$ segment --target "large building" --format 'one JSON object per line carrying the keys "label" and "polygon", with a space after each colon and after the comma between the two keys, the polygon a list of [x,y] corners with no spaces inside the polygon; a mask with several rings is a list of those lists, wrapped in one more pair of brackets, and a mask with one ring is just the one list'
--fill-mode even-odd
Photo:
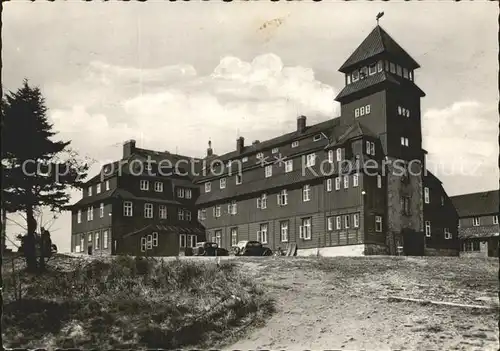
{"label": "large building", "polygon": [[187,247],[195,246],[198,241],[204,240],[204,231],[196,217],[195,201],[198,196],[198,187],[194,186],[192,181],[194,170],[189,166],[195,163],[192,158],[166,152],[158,152],[137,148],[134,139],[123,144],[123,155],[121,160],[105,165],[99,174],[88,181],[84,190],[82,199],[72,206],[72,224],[71,247],[72,252],[82,252],[90,254],[123,254],[161,256],[174,256]]}
{"label": "large building", "polygon": [[461,255],[466,256],[499,257],[499,226],[498,221],[499,211],[499,190],[490,191],[466,194],[455,196],[451,198],[459,216],[459,236],[461,245]]}
{"label": "large building", "polygon": [[421,66],[381,28],[378,24],[368,36],[338,70],[345,75],[345,86],[335,99],[341,105],[341,116],[308,126],[306,116],[299,116],[295,130],[272,139],[245,145],[243,137],[237,139],[235,151],[216,157],[209,146],[206,161],[215,161],[195,181],[200,188],[200,194],[197,200],[198,216],[206,230],[208,239],[215,241],[227,249],[241,240],[259,240],[271,248],[284,247],[292,243],[297,245],[299,255],[332,255],[395,254],[401,249],[408,254],[458,255],[457,214],[440,181],[432,174],[425,172],[426,151],[422,149],[422,137],[420,99],[426,95],[416,84],[414,72]]}

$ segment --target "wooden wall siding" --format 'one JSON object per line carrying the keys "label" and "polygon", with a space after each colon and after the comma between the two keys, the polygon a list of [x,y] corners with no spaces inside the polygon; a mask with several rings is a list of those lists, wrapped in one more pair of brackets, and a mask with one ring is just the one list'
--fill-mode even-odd
{"label": "wooden wall siding", "polygon": [[[111,254],[112,250],[111,251],[112,235],[112,227],[103,228],[87,232],[72,233],[71,238],[71,252],[76,252],[76,246],[80,245],[80,239],[83,234],[84,238],[84,244],[83,251],[78,251],[87,254],[87,249],[89,245],[88,236],[91,235],[92,239],[92,244],[93,254]],[[107,239],[108,243],[108,247],[104,249],[104,237],[103,233],[107,230],[108,232],[108,237]],[[99,243],[100,243],[99,247],[96,247],[95,242],[95,234],[99,232]]]}
{"label": "wooden wall siding", "polygon": [[104,214],[103,218],[99,218],[100,212],[99,203],[93,205],[93,217],[92,221],[87,221],[87,210],[88,206],[82,209],[81,219],[81,223],[77,223],[77,211],[72,212],[71,224],[72,228],[72,232],[84,232],[89,231],[96,230],[100,228],[107,227],[111,226],[112,218],[112,204],[110,203],[105,203],[104,208]]}

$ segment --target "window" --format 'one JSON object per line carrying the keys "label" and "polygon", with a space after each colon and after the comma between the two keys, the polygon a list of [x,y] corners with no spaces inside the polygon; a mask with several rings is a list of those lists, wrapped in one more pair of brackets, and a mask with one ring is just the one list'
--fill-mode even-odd
{"label": "window", "polygon": [[109,180],[106,180],[105,183],[105,190],[108,191],[110,190],[110,184]]}
{"label": "window", "polygon": [[267,165],[265,168],[265,177],[267,178],[272,176],[272,165]]}
{"label": "window", "polygon": [[479,226],[480,224],[480,218],[478,217],[473,217],[473,226]]}
{"label": "window", "polygon": [[192,190],[190,189],[185,189],[185,195],[186,199],[191,199],[192,197]]}
{"label": "window", "polygon": [[211,184],[212,183],[208,182],[206,183],[205,184],[205,192],[207,193],[211,191]]}
{"label": "window", "polygon": [[409,76],[410,80],[414,81],[412,80],[414,80],[413,75],[413,71],[409,71]]}
{"label": "window", "polygon": [[95,235],[95,248],[96,250],[100,248],[99,233],[100,232],[96,232]]}
{"label": "window", "polygon": [[341,185],[341,181],[340,177],[336,177],[335,180],[335,190],[339,190],[341,186],[340,183]]}
{"label": "window", "polygon": [[100,203],[100,209],[99,207],[100,213],[100,218],[103,218],[104,216],[104,203]]}
{"label": "window", "polygon": [[410,110],[408,109],[406,109],[406,117],[410,117]]}
{"label": "window", "polygon": [[88,236],[88,243],[90,243],[91,245],[92,241],[92,233],[89,233]]}
{"label": "window", "polygon": [[103,232],[103,248],[106,249],[108,248],[108,232],[109,231],[105,230]]}
{"label": "window", "polygon": [[285,189],[278,193],[277,200],[279,206],[283,206],[287,205],[287,190]]}
{"label": "window", "polygon": [[293,141],[291,147],[294,148],[299,146],[299,141]]}
{"label": "window", "polygon": [[184,221],[184,210],[179,208],[178,211],[178,219],[182,221],[183,219]]}
{"label": "window", "polygon": [[216,205],[215,207],[214,205],[214,217],[216,218],[220,217],[220,205]]}
{"label": "window", "polygon": [[390,62],[390,72],[392,73],[396,73],[396,65],[394,63]]}
{"label": "window", "polygon": [[91,205],[89,208],[88,206],[87,213],[87,219],[88,221],[92,221],[93,219],[93,208]]}
{"label": "window", "polygon": [[145,252],[146,250],[146,237],[142,237],[141,240],[141,252]]}
{"label": "window", "polygon": [[321,138],[322,137],[321,134],[318,134],[314,136],[313,139],[314,142],[319,141]]}
{"label": "window", "polygon": [[351,82],[351,75],[347,74],[346,77],[346,84],[350,84]]}
{"label": "window", "polygon": [[234,215],[238,214],[237,213],[237,205],[236,201],[232,201],[228,206],[228,210],[229,214]]}
{"label": "window", "polygon": [[185,192],[184,188],[177,188],[177,197],[180,198],[184,198],[185,196]]}
{"label": "window", "polygon": [[494,215],[496,216],[493,216],[493,224],[497,225],[498,223],[498,215]]}
{"label": "window", "polygon": [[444,228],[444,235],[445,239],[452,239],[452,235],[450,231],[449,232],[449,228]]}
{"label": "window", "polygon": [[280,238],[281,242],[288,242],[288,221],[281,221],[280,224]]}
{"label": "window", "polygon": [[381,175],[377,175],[377,188],[382,188],[382,179]]}
{"label": "window", "polygon": [[355,228],[359,228],[359,213],[358,215],[357,213],[353,215],[353,227]]}
{"label": "window", "polygon": [[364,106],[360,108],[360,113],[359,111],[360,116],[363,116],[365,114],[365,110]]}
{"label": "window", "polygon": [[216,230],[215,233],[215,241],[219,247],[221,246],[221,242],[222,232],[221,230]]}
{"label": "window", "polygon": [[397,65],[396,69],[397,68],[396,72],[398,74],[396,75],[402,76],[402,69],[400,65]]}
{"label": "window", "polygon": [[80,210],[78,210],[77,215],[77,223],[81,223],[81,219],[82,211]]}
{"label": "window", "polygon": [[328,153],[328,161],[329,163],[333,163],[334,161],[334,152],[333,150],[329,150]]}
{"label": "window", "polygon": [[367,77],[368,75],[368,68],[366,67],[362,67],[360,70],[360,79],[363,79]]}
{"label": "window", "polygon": [[410,198],[406,196],[403,196],[401,200],[402,202],[402,210],[403,214],[407,216],[411,214],[410,207]]}
{"label": "window", "polygon": [[260,198],[257,198],[257,208],[264,209],[268,208],[267,207],[267,196],[266,194],[262,194]]}
{"label": "window", "polygon": [[180,234],[179,237],[179,245],[181,248],[185,248],[186,246],[186,235],[184,234]]}
{"label": "window", "polygon": [[476,241],[465,241],[464,244],[464,251],[480,251],[479,241],[475,240]]}
{"label": "window", "polygon": [[327,217],[327,229],[328,231],[332,231],[334,228],[334,217]]}
{"label": "window", "polygon": [[248,161],[248,157],[243,157],[242,159],[242,163],[246,163]]}
{"label": "window", "polygon": [[267,244],[268,234],[268,224],[262,224],[260,225],[260,229],[257,233],[257,241],[259,241],[263,244]]}
{"label": "window", "polygon": [[231,228],[231,246],[236,246],[238,242],[237,228]]}
{"label": "window", "polygon": [[311,218],[305,218],[303,219],[302,220],[302,224],[299,229],[299,238],[303,239],[304,240],[311,240]]}
{"label": "window", "polygon": [[378,232],[382,232],[382,217],[380,216],[375,216],[375,231]]}
{"label": "window", "polygon": [[191,221],[192,218],[191,211],[187,210],[185,210],[186,221]]}
{"label": "window", "polygon": [[379,61],[377,64],[377,71],[380,72],[383,70],[383,61]]}
{"label": "window", "polygon": [[403,68],[403,77],[407,79],[409,78],[408,74],[408,70],[407,68]]}
{"label": "window", "polygon": [[316,154],[314,153],[310,154],[308,154],[307,157],[306,163],[306,167],[310,167],[315,165]]}
{"label": "window", "polygon": [[257,153],[256,156],[257,159],[262,159],[263,157],[263,153],[261,152],[259,153]]}
{"label": "window", "polygon": [[101,184],[100,183],[96,185],[96,194],[99,194],[101,191]]}
{"label": "window", "polygon": [[354,113],[355,117],[359,117],[360,116],[360,112],[359,108],[356,108],[354,111]]}
{"label": "window", "polygon": [[92,189],[91,185],[88,189],[88,196],[91,196],[92,194]]}
{"label": "window", "polygon": [[403,112],[403,108],[400,106],[398,106],[398,115],[402,115],[403,114],[402,110]]}
{"label": "window", "polygon": [[388,61],[384,61],[385,63],[385,71],[389,71],[389,62]]}
{"label": "window", "polygon": [[409,145],[409,141],[407,137],[401,137],[401,145],[406,146],[408,147]]}
{"label": "window", "polygon": [[430,202],[430,198],[429,189],[430,188],[426,187],[424,189],[424,202],[427,204],[431,203]]}
{"label": "window", "polygon": [[341,229],[341,216],[336,216],[336,229],[339,230]]}
{"label": "window", "polygon": [[167,219],[167,209],[166,205],[159,205],[159,215],[160,219]]}
{"label": "window", "polygon": [[287,173],[293,171],[293,160],[289,160],[285,161],[285,172]]}
{"label": "window", "polygon": [[124,216],[129,217],[131,217],[133,214],[133,207],[132,202],[128,201],[125,201],[123,204],[123,211]]}
{"label": "window", "polygon": [[241,174],[237,174],[235,177],[236,181],[236,185],[238,185],[242,184],[242,174],[240,173]]}
{"label": "window", "polygon": [[272,150],[272,154],[278,153],[279,151],[279,149],[277,148],[273,148]]}
{"label": "window", "polygon": [[374,142],[370,142],[370,145],[371,155],[373,155],[374,157],[375,153],[375,144]]}
{"label": "window", "polygon": [[371,110],[371,106],[370,105],[366,105],[365,108],[365,114],[370,114]]}
{"label": "window", "polygon": [[201,220],[205,220],[206,218],[206,209],[201,209],[200,211],[199,209],[198,218]]}
{"label": "window", "polygon": [[332,182],[333,183],[331,178],[330,178],[326,180],[326,189],[329,193],[330,191],[331,193],[333,186]]}
{"label": "window", "polygon": [[444,196],[441,196],[441,206],[444,206],[445,202],[445,200]]}
{"label": "window", "polygon": [[344,227],[345,229],[349,229],[350,227],[350,217],[349,215],[345,215],[344,218]]}
{"label": "window", "polygon": [[425,233],[426,237],[431,237],[431,222],[429,221],[425,221]]}
{"label": "window", "polygon": [[303,201],[305,202],[310,201],[310,185],[304,185],[303,190]]}
{"label": "window", "polygon": [[360,71],[356,70],[354,72],[353,70],[352,77],[352,81],[355,82],[358,80],[359,80],[359,72]]}
{"label": "window", "polygon": [[372,75],[376,73],[377,69],[376,64],[373,64],[369,66],[369,75]]}
{"label": "window", "polygon": [[149,190],[149,181],[145,180],[140,180],[140,190],[144,190],[145,191]]}
{"label": "window", "polygon": [[155,184],[155,192],[163,192],[163,183],[159,181],[156,181]]}
{"label": "window", "polygon": [[340,148],[339,147],[336,151],[336,159],[337,161],[341,161],[342,159],[342,149]]}
{"label": "window", "polygon": [[221,178],[220,181],[220,189],[224,189],[226,186],[226,178]]}
{"label": "window", "polygon": [[358,187],[359,181],[359,177],[358,173],[355,173],[353,176],[353,187]]}
{"label": "window", "polygon": [[153,204],[149,203],[145,203],[144,208],[144,217],[147,218],[153,218]]}
{"label": "window", "polygon": [[344,189],[347,189],[349,186],[349,176],[347,175],[345,176],[344,177]]}

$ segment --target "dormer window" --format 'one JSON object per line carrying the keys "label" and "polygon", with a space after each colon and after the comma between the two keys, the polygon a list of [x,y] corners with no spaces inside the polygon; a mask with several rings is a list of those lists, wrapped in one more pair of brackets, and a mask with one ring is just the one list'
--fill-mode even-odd
{"label": "dormer window", "polygon": [[360,69],[360,79],[363,79],[367,77],[368,75],[368,71],[367,67],[364,67]]}
{"label": "dormer window", "polygon": [[354,70],[356,71],[353,71],[352,76],[352,81],[355,82],[359,80],[359,74],[358,70]]}
{"label": "dormer window", "polygon": [[402,69],[400,65],[397,65],[397,69],[396,71],[397,75],[402,76]]}
{"label": "dormer window", "polygon": [[279,149],[277,148],[273,148],[272,151],[273,154],[278,153]]}
{"label": "dormer window", "polygon": [[299,146],[299,141],[296,141],[292,142],[292,143],[291,147],[294,148]]}
{"label": "dormer window", "polygon": [[369,75],[372,75],[376,73],[377,71],[377,69],[376,64],[373,64],[369,66]]}
{"label": "dormer window", "polygon": [[395,74],[396,72],[396,65],[394,63],[390,62],[390,72]]}
{"label": "dormer window", "polygon": [[378,72],[382,72],[383,70],[383,61],[379,61],[377,64],[377,70]]}
{"label": "dormer window", "polygon": [[256,158],[258,159],[262,159],[263,157],[263,153],[257,153]]}
{"label": "dormer window", "polygon": [[243,157],[242,159],[242,163],[246,163],[248,161],[248,157]]}
{"label": "dormer window", "polygon": [[403,68],[403,77],[407,79],[409,78],[408,70],[407,68]]}
{"label": "dormer window", "polygon": [[321,134],[318,134],[314,136],[313,141],[319,141],[321,138]]}

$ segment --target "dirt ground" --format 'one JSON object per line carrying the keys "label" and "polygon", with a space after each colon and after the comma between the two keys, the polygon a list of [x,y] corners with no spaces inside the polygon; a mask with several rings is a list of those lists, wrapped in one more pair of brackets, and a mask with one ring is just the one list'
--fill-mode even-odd
{"label": "dirt ground", "polygon": [[387,350],[499,350],[498,309],[484,310],[459,307],[424,305],[413,302],[390,302],[382,297],[393,296],[487,306],[498,306],[498,259],[432,258],[395,258],[383,257],[361,258],[319,258],[273,257],[238,260],[243,269],[251,272],[277,300],[277,311],[263,327],[249,332],[239,341],[223,348],[227,350],[270,349],[302,350],[306,349]]}

